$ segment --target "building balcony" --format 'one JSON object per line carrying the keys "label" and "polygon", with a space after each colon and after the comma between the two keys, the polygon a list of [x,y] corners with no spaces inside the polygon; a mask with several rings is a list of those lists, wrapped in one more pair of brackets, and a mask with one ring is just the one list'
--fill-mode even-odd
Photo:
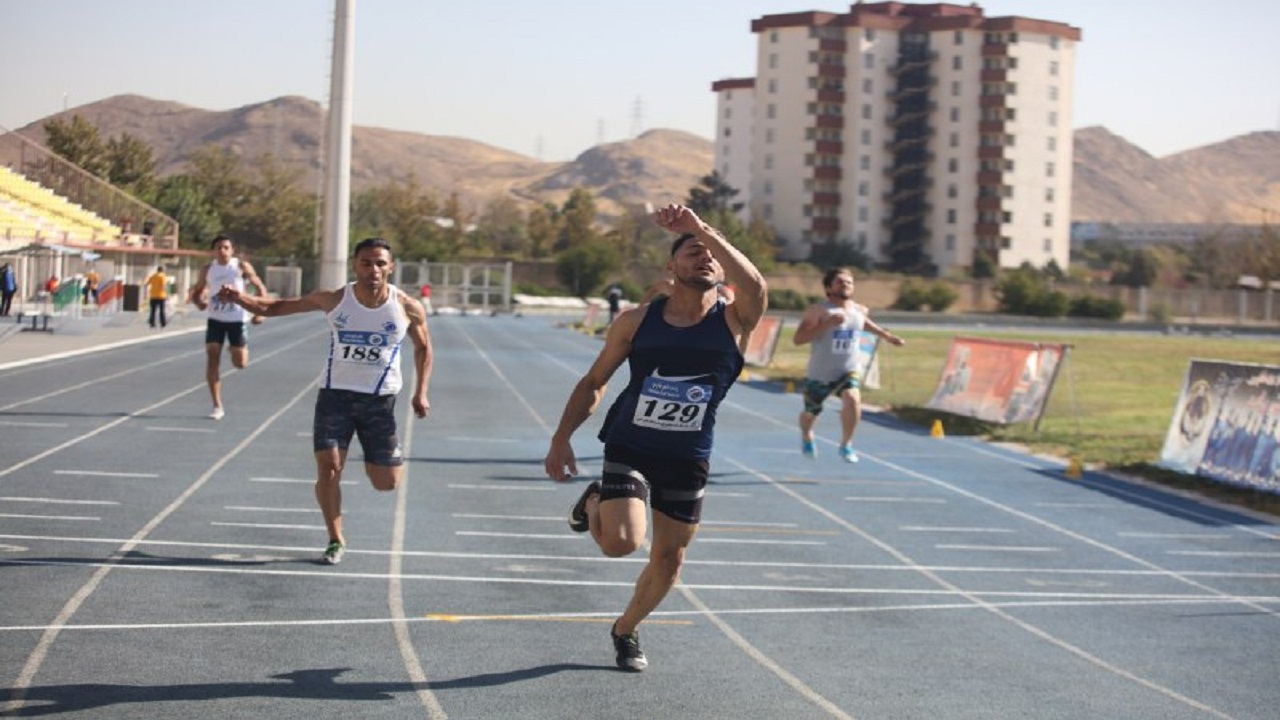
{"label": "building balcony", "polygon": [[981,48],[981,53],[983,57],[1009,57],[1009,45],[1006,43],[984,43]]}
{"label": "building balcony", "polygon": [[844,65],[829,63],[819,63],[817,66],[817,75],[821,78],[827,78],[844,79],[846,76],[846,69]]}
{"label": "building balcony", "polygon": [[932,127],[926,126],[918,133],[907,137],[888,139],[884,144],[884,148],[890,152],[896,154],[916,145],[926,144],[935,133]]}
{"label": "building balcony", "polygon": [[814,206],[829,207],[838,207],[841,202],[841,196],[839,193],[827,192],[815,192],[812,196],[812,203]]}
{"label": "building balcony", "polygon": [[840,115],[819,115],[814,117],[814,125],[819,128],[832,129],[843,129],[844,125],[844,118]]}
{"label": "building balcony", "polygon": [[819,90],[817,93],[817,101],[825,103],[842,104],[846,103],[846,93],[841,90]]}
{"label": "building balcony", "polygon": [[978,197],[976,205],[979,210],[994,211],[1000,211],[1002,207],[1002,199],[998,197]]}
{"label": "building balcony", "polygon": [[906,72],[926,67],[931,63],[937,59],[937,51],[930,51],[925,57],[919,58],[914,58],[902,61],[889,68],[889,72],[894,75],[899,75]]}
{"label": "building balcony", "polygon": [[819,40],[818,49],[820,52],[843,53],[847,52],[847,42],[843,40],[823,38]]}
{"label": "building balcony", "polygon": [[996,95],[984,95],[979,98],[979,106],[984,109],[989,108],[1003,108],[1007,107],[1008,96],[1001,94]]}
{"label": "building balcony", "polygon": [[999,237],[1001,230],[1001,226],[996,223],[980,223],[975,223],[974,230],[976,237]]}
{"label": "building balcony", "polygon": [[980,146],[978,150],[978,155],[980,159],[1005,159],[1005,148],[1001,146]]}
{"label": "building balcony", "polygon": [[813,179],[824,180],[838,180],[842,179],[842,169],[838,166],[819,166],[814,168]]}
{"label": "building balcony", "polygon": [[936,78],[930,76],[922,83],[909,85],[904,87],[900,86],[889,91],[886,94],[889,100],[896,103],[900,103],[907,98],[917,94],[926,93],[933,89],[937,84]]}
{"label": "building balcony", "polygon": [[980,133],[990,133],[1005,134],[1006,120],[981,120],[979,126]]}
{"label": "building balcony", "polygon": [[838,156],[843,154],[843,142],[835,140],[815,140],[814,151],[819,154],[832,155]]}
{"label": "building balcony", "polygon": [[815,232],[838,232],[840,227],[839,218],[833,217],[815,217],[811,219],[811,230]]}
{"label": "building balcony", "polygon": [[1008,69],[982,69],[980,73],[980,80],[983,82],[1005,82],[1008,78]]}
{"label": "building balcony", "polygon": [[1003,183],[1004,176],[1002,172],[998,171],[985,170],[977,172],[977,183],[980,185],[999,185]]}

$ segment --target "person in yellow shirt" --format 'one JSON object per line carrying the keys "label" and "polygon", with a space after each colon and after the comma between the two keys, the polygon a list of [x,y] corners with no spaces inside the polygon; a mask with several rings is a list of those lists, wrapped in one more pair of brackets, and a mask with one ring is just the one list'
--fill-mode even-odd
{"label": "person in yellow shirt", "polygon": [[157,315],[161,329],[167,326],[166,308],[168,296],[168,287],[170,280],[165,271],[164,266],[160,265],[146,280],[150,305],[149,325],[154,329],[157,325]]}

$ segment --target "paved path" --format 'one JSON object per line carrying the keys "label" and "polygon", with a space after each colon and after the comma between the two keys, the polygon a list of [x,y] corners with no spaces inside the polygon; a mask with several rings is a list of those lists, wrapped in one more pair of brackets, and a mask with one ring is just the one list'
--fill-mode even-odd
{"label": "paved path", "polygon": [[[820,425],[820,456],[805,463],[795,447],[798,398],[764,382],[738,385],[723,407],[705,519],[679,586],[641,630],[651,670],[636,676],[615,671],[607,628],[627,599],[644,558],[606,559],[562,520],[582,483],[553,484],[540,473],[547,440],[571,387],[599,350],[599,340],[563,329],[546,317],[438,317],[430,321],[438,355],[428,420],[402,419],[409,479],[398,493],[376,493],[354,466],[343,491],[351,551],[337,568],[314,563],[326,537],[312,496],[309,433],[313,384],[326,343],[319,317],[302,315],[252,328],[250,368],[225,375],[226,420],[209,421],[198,320],[157,333],[135,323],[70,339],[11,337],[0,348],[0,717],[187,718],[267,717],[349,718],[1273,718],[1280,703],[1280,548],[1276,521],[1091,473],[1071,481],[1056,463],[965,438],[937,438],[883,416],[869,416],[858,437],[864,460],[853,467],[837,460],[830,418]],[[598,416],[581,429],[574,443],[585,468],[599,469]]]}

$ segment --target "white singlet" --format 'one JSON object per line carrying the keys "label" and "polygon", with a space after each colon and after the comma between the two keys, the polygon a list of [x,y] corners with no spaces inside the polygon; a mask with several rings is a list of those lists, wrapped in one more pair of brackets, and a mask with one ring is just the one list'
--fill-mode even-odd
{"label": "white singlet", "polygon": [[375,309],[364,306],[354,297],[354,284],[348,284],[338,305],[326,316],[331,328],[331,340],[328,359],[319,383],[321,388],[346,390],[377,395],[392,395],[398,392],[402,383],[399,358],[400,349],[410,323],[400,301],[398,288],[390,286],[387,301]]}
{"label": "white singlet", "polygon": [[208,319],[231,323],[244,323],[247,318],[247,311],[235,303],[222,301],[218,297],[219,290],[226,285],[234,287],[240,292],[244,292],[245,286],[243,271],[238,258],[231,258],[225,266],[215,261],[210,264],[206,274],[206,283],[210,296],[208,311]]}

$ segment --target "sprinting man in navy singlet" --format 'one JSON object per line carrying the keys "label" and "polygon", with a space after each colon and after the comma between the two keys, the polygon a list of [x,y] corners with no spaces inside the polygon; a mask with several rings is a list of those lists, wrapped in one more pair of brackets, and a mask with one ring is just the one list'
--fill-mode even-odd
{"label": "sprinting man in navy singlet", "polygon": [[[625,671],[642,671],[649,664],[639,646],[637,627],[659,604],[678,579],[684,556],[698,529],[718,407],[744,365],[738,341],[755,327],[768,304],[765,280],[749,259],[686,206],[671,205],[656,212],[656,224],[680,236],[674,241],[667,269],[673,280],[668,294],[621,313],[608,329],[603,350],[570,395],[544,462],[548,476],[562,482],[578,473],[570,436],[594,411],[605,394],[607,382],[624,361],[630,366],[630,381],[609,410],[599,437],[605,443],[603,479],[590,483],[571,510],[568,524],[576,532],[589,532],[605,556],[622,557],[640,548],[647,534],[646,502],[652,507],[653,538],[648,564],[639,576],[630,603],[611,628],[617,666]],[[738,287],[735,301],[729,305],[720,298],[716,287],[727,279]]]}
{"label": "sprinting man in navy singlet", "polygon": [[346,548],[342,522],[340,480],[353,434],[359,439],[363,451],[366,473],[374,488],[383,492],[397,489],[405,474],[395,415],[395,399],[401,387],[400,357],[403,341],[411,341],[416,381],[411,400],[416,417],[425,418],[430,407],[427,395],[432,365],[432,348],[423,305],[388,282],[395,264],[389,244],[378,237],[358,242],[352,255],[356,280],[341,289],[318,291],[299,298],[275,299],[246,296],[234,285],[224,285],[217,296],[257,315],[272,317],[311,311],[324,311],[330,327],[330,345],[320,378],[313,425],[313,447],[317,469],[315,492],[330,539],[320,561],[329,565],[340,563]]}

